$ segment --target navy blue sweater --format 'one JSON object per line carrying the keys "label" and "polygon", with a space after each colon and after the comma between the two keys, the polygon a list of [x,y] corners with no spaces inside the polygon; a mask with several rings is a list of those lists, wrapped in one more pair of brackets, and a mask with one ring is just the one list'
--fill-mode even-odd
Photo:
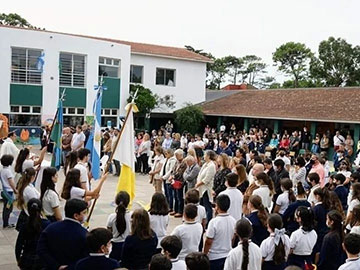
{"label": "navy blue sweater", "polygon": [[347,203],[347,197],[349,192],[347,188],[341,185],[342,186],[337,186],[334,190],[334,191],[337,195],[340,200],[344,211],[346,211],[348,206]]}
{"label": "navy blue sweater", "polygon": [[86,238],[87,230],[83,228],[80,224],[72,220],[65,219],[64,221],[61,221],[50,224],[42,233],[38,242],[37,251],[38,254],[45,264],[47,269],[56,270],[62,265],[68,265],[68,270],[74,269],[76,262],[84,257],[88,256],[88,252],[86,242]]}
{"label": "navy blue sweater", "polygon": [[252,242],[253,242],[259,246],[260,246],[261,242],[269,236],[269,231],[268,233],[267,228],[263,226],[257,214],[258,214],[258,212],[254,212],[247,216],[247,218],[251,221],[253,230],[253,234],[251,238]]}
{"label": "navy blue sweater", "polygon": [[341,240],[339,234],[335,232],[330,232],[325,235],[325,236],[322,243],[320,254],[320,259],[318,265],[318,270],[336,270],[344,263],[345,259],[345,255],[343,251],[342,246]]}
{"label": "navy blue sweater", "polygon": [[299,224],[296,221],[294,216],[295,214],[296,209],[301,206],[310,207],[311,207],[310,203],[306,200],[296,200],[296,201],[290,204],[283,214],[282,217],[284,225],[285,230],[291,233],[298,229],[299,228]]}
{"label": "navy blue sweater", "polygon": [[115,269],[120,267],[119,262],[115,260],[110,258],[106,258],[105,255],[99,256],[91,256],[90,254],[90,256],[80,260],[76,265],[75,270],[99,270],[97,269],[106,270],[110,270]]}

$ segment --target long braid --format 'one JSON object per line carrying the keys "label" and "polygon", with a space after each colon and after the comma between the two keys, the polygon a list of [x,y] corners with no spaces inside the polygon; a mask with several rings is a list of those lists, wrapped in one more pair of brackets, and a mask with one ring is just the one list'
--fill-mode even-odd
{"label": "long braid", "polygon": [[241,270],[246,270],[248,269],[249,259],[249,243],[248,238],[243,238],[242,240],[243,256],[242,261]]}

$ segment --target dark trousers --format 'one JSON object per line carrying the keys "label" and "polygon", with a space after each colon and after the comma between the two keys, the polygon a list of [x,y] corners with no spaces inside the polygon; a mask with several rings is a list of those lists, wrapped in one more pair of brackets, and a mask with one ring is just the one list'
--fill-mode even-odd
{"label": "dark trousers", "polygon": [[139,171],[143,173],[148,173],[148,158],[147,154],[142,154],[140,157],[141,162],[141,166],[139,167],[140,169]]}
{"label": "dark trousers", "polygon": [[224,268],[224,266],[226,258],[227,257],[215,260],[210,260],[210,270],[223,270]]}
{"label": "dark trousers", "polygon": [[275,261],[264,261],[262,265],[262,270],[281,270],[285,269],[286,265],[286,263],[285,262],[279,265],[277,265],[273,262]]}
{"label": "dark trousers", "polygon": [[119,161],[117,160],[112,160],[114,161],[115,169],[115,173],[118,177],[120,174],[121,166]]}
{"label": "dark trousers", "polygon": [[21,210],[21,211],[18,218],[15,229],[19,232],[20,232],[21,228],[26,224],[29,218],[27,214],[26,214],[24,210]]}
{"label": "dark trousers", "polygon": [[174,209],[176,213],[180,213],[181,214],[183,213],[184,205],[184,195],[183,191],[184,187],[183,186],[179,189],[172,189],[174,190],[175,204],[175,209]]}
{"label": "dark trousers", "polygon": [[118,261],[121,261],[122,259],[122,254],[123,246],[124,242],[112,242],[112,250],[109,257]]}
{"label": "dark trousers", "polygon": [[[8,201],[6,197],[4,196],[2,196],[3,200],[3,211],[2,215],[3,223],[3,227],[7,227],[9,225],[9,221],[10,215],[13,209],[13,205],[12,203],[9,207],[8,205]],[[13,196],[13,192],[8,192],[9,195]]]}
{"label": "dark trousers", "polygon": [[302,269],[304,268],[305,262],[309,264],[313,263],[312,262],[311,257],[311,255],[307,256],[306,255],[302,256],[300,255],[290,254],[288,258],[287,266],[294,265],[300,267]]}
{"label": "dark trousers", "polygon": [[213,211],[212,206],[209,200],[209,196],[207,191],[206,191],[200,200],[200,204],[204,206],[206,211],[207,219],[207,224],[209,224],[210,220],[211,220],[213,215]]}
{"label": "dark trousers", "polygon": [[170,183],[166,183],[166,181],[164,181],[164,189],[166,198],[169,205],[170,210],[173,210],[174,204],[174,191]]}

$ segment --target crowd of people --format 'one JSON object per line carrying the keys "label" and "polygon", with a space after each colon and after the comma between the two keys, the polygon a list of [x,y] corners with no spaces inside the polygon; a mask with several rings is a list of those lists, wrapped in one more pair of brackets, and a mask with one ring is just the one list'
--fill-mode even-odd
{"label": "crowd of people", "polygon": [[[17,135],[10,133],[1,147],[0,154],[3,209],[2,217],[4,229],[15,227],[19,231],[15,252],[19,267],[23,269],[115,269],[119,267],[129,269],[257,269],[313,269],[313,264],[319,269],[360,269],[360,173],[357,169],[358,150],[349,148],[344,137],[337,133],[325,146],[318,135],[313,141],[305,127],[302,132],[294,131],[290,137],[285,130],[280,134],[270,134],[267,129],[263,130],[253,127],[248,131],[237,131],[233,124],[227,133],[226,127],[221,126],[219,132],[207,126],[202,134],[173,133],[173,125],[168,124],[162,130],[135,134],[136,172],[149,176],[149,182],[154,188],[149,210],[130,208],[130,195],[125,191],[119,192],[115,198],[116,209],[104,222],[104,228],[96,228],[89,231],[83,225],[93,199],[98,198],[101,187],[107,179],[108,173],[103,173],[96,185],[92,183],[90,151],[85,148],[88,135],[84,127],[79,126],[73,131],[65,127],[63,134],[63,162],[65,181],[60,193],[57,192],[58,173],[54,167],[45,167],[41,179],[37,179],[37,170],[44,158],[47,148],[45,143],[38,157],[34,156],[28,148],[17,150],[13,143]],[[110,156],[119,132],[116,128],[102,131],[102,153]],[[14,203],[21,210],[16,225],[8,222]],[[168,234],[169,216],[182,219],[182,223]],[[327,154],[332,143],[335,148],[334,157],[328,161]],[[118,175],[121,169],[118,162],[114,160],[113,174]],[[35,189],[33,182],[41,181],[40,190]],[[64,209],[60,209],[60,199],[66,201]]]}

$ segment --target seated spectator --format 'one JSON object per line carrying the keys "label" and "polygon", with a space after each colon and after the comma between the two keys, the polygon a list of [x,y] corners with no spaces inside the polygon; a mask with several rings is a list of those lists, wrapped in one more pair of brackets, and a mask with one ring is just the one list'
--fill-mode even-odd
{"label": "seated spectator", "polygon": [[95,270],[99,269],[106,270],[110,270],[115,269],[120,267],[119,263],[115,259],[107,258],[106,255],[109,255],[111,251],[111,245],[112,233],[108,230],[104,228],[97,228],[90,231],[87,235],[86,240],[89,251],[90,252],[90,256],[80,260],[76,265],[75,270],[90,270],[94,269]]}

